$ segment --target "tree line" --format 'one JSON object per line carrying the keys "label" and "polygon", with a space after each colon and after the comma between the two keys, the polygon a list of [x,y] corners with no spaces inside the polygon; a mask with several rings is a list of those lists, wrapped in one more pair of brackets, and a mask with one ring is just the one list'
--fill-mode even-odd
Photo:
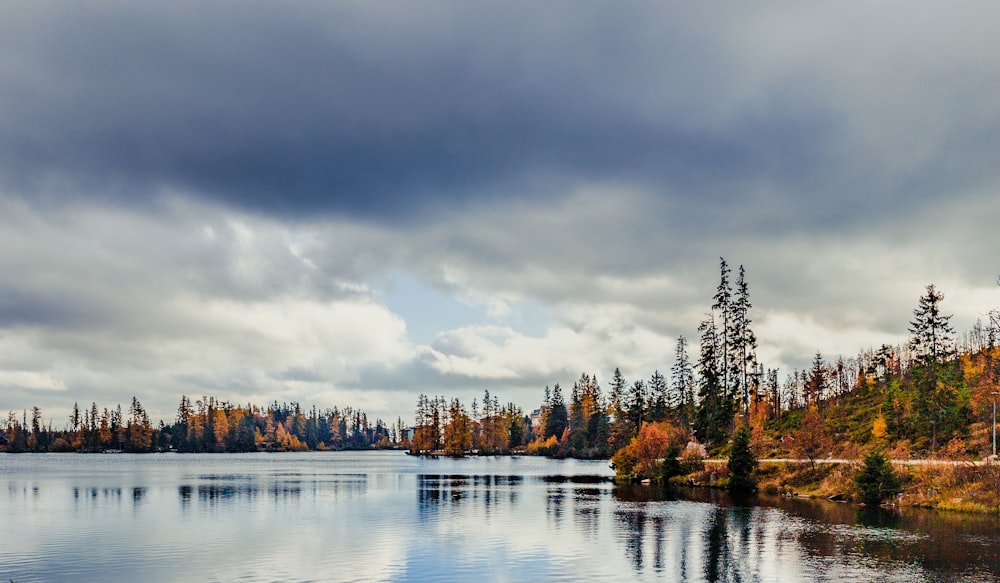
{"label": "tree line", "polygon": [[304,451],[308,450],[381,448],[394,446],[404,430],[401,420],[389,427],[380,419],[371,424],[365,412],[350,407],[319,410],[314,406],[306,411],[297,403],[272,403],[266,407],[239,405],[208,396],[193,401],[185,395],[181,398],[174,423],[153,425],[145,409],[134,396],[125,416],[120,405],[100,410],[96,403],[82,410],[75,402],[66,427],[58,430],[42,422],[42,411],[33,406],[28,422],[28,411],[23,411],[20,417],[14,412],[9,413],[5,430],[0,433],[0,444],[8,452],[95,452],[118,451],[133,453],[161,451],[202,452]]}
{"label": "tree line", "polygon": [[[458,399],[420,397],[415,420],[415,441],[409,445],[414,453],[436,452],[457,455],[515,450],[557,456],[610,457],[630,444],[646,424],[667,423],[681,430],[667,433],[698,443],[711,452],[726,454],[739,427],[746,426],[755,450],[819,456],[834,446],[901,446],[919,455],[980,455],[985,442],[984,414],[1000,379],[1000,314],[991,311],[987,325],[980,320],[964,337],[957,336],[942,308],[944,294],[931,284],[918,299],[909,326],[910,340],[897,346],[884,345],[859,351],[853,359],[840,356],[829,362],[817,351],[808,369],[788,372],[781,383],[779,369],[765,366],[758,357],[749,282],[743,265],[733,273],[725,259],[720,257],[719,279],[704,317],[697,327],[697,347],[682,335],[677,339],[668,378],[657,369],[647,378],[628,380],[617,367],[603,392],[596,375],[583,373],[566,395],[559,383],[544,389],[540,407],[529,417],[512,405],[503,409],[503,420],[496,420],[499,407],[478,416],[474,402],[471,414]],[[478,436],[503,427],[502,447],[494,447]]]}
{"label": "tree line", "polygon": [[703,319],[697,325],[697,346],[678,336],[668,376],[655,369],[648,377],[630,380],[616,367],[605,391],[594,374],[582,373],[567,391],[558,383],[544,389],[539,407],[528,414],[514,403],[503,403],[488,391],[468,408],[457,398],[418,396],[413,426],[407,427],[400,418],[390,426],[353,408],[304,409],[297,403],[272,403],[268,406],[240,405],[207,397],[193,401],[183,395],[173,423],[152,425],[143,406],[133,397],[129,410],[74,406],[66,429],[44,425],[39,408],[9,414],[0,442],[7,451],[187,451],[191,452],[270,451],[404,447],[417,454],[442,453],[447,455],[524,453],[587,458],[609,458],[633,442],[647,424],[666,423],[681,430],[667,433],[696,443],[713,453],[726,453],[737,429],[747,426],[755,451],[819,456],[834,446],[879,446],[920,455],[980,456],[989,434],[986,418],[1000,381],[1000,313],[993,312],[959,337],[942,309],[944,294],[931,284],[918,299],[906,343],[863,349],[853,358],[838,357],[829,363],[818,351],[807,370],[793,370],[780,382],[778,369],[766,367],[757,356],[749,282],[743,265],[733,273],[725,259],[720,257],[718,281]]}

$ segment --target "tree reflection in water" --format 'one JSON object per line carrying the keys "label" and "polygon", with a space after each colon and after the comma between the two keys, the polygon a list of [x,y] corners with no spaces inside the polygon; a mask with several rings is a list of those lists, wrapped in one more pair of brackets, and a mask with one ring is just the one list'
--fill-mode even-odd
{"label": "tree reflection in water", "polygon": [[[993,517],[958,515],[918,510],[892,512],[818,500],[759,497],[735,501],[723,492],[708,490],[671,491],[649,486],[621,485],[614,489],[620,543],[637,575],[643,575],[650,567],[646,558],[652,552],[652,571],[682,581],[732,582],[766,580],[785,581],[885,580],[890,581],[960,580],[965,581],[988,581],[1000,571],[1000,558],[997,550],[999,521]],[[957,573],[956,565],[965,565]]]}

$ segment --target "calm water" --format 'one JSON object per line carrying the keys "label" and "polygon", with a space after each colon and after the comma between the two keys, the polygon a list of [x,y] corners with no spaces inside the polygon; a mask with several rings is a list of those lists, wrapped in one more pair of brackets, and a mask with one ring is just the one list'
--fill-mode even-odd
{"label": "calm water", "polygon": [[678,500],[644,487],[618,488],[604,479],[612,475],[606,463],[532,458],[417,459],[395,452],[220,455],[0,455],[0,580],[31,581],[580,581],[990,581],[1000,579],[999,523],[990,518],[908,512],[901,515],[865,514],[854,507],[824,502],[760,500],[757,506],[735,505],[719,494],[700,491]]}

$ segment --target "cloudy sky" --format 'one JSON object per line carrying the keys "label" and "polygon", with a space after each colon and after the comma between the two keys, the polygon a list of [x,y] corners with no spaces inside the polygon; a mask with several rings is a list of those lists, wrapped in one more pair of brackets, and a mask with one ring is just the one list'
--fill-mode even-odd
{"label": "cloudy sky", "polygon": [[1000,212],[1000,5],[982,2],[761,3],[571,2],[21,2],[0,7],[0,412],[39,405],[58,428],[74,401],[111,405],[138,397],[155,418],[171,419],[182,394],[257,403],[280,400],[364,408],[373,416],[410,419],[418,392],[473,398],[486,389],[527,409],[537,405],[545,385],[572,383],[583,372],[596,373],[604,385],[617,365],[630,380],[670,369],[677,336],[694,337],[718,279],[718,257],[746,267],[762,361],[785,372],[805,366],[817,350],[830,357],[904,339],[915,302],[928,282],[937,284],[960,332],[999,302]]}

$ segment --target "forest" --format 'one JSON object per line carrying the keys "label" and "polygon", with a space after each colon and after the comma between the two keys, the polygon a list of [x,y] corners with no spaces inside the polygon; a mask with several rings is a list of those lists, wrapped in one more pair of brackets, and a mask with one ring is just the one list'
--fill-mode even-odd
{"label": "forest", "polygon": [[895,458],[982,459],[991,452],[991,417],[1000,375],[1000,315],[994,310],[965,334],[956,334],[943,308],[944,294],[931,284],[917,300],[906,343],[861,349],[854,357],[827,359],[815,352],[808,370],[791,370],[780,380],[780,371],[759,361],[747,272],[741,265],[734,276],[725,259],[719,259],[719,281],[697,328],[697,342],[679,336],[669,369],[652,371],[647,378],[628,379],[616,368],[605,391],[594,374],[583,373],[566,389],[557,382],[541,392],[539,406],[528,412],[487,392],[468,407],[456,398],[418,396],[413,423],[370,421],[363,411],[351,408],[304,409],[299,403],[236,404],[206,396],[194,401],[182,395],[174,421],[153,425],[141,403],[134,396],[128,409],[75,405],[66,425],[58,429],[44,422],[39,408],[10,413],[0,437],[0,447],[8,452],[149,452],[153,451],[220,452],[400,448],[422,455],[495,455],[517,453],[562,457],[603,458],[649,446],[644,441],[659,441],[659,453],[667,445],[715,456],[728,454],[734,434],[743,426],[749,430],[751,447],[758,457],[794,457],[813,460],[834,456],[858,460],[874,446]]}
{"label": "forest", "polygon": [[944,294],[931,283],[917,300],[906,343],[861,349],[854,357],[827,359],[815,352],[808,370],[792,370],[780,381],[780,371],[759,361],[746,270],[740,265],[734,280],[726,259],[720,259],[720,278],[705,315],[697,327],[697,344],[693,346],[685,335],[678,338],[668,376],[656,369],[648,377],[629,380],[616,368],[605,393],[595,375],[583,373],[567,392],[557,383],[544,389],[541,406],[528,417],[512,403],[502,407],[488,392],[468,409],[457,399],[418,397],[413,438],[407,445],[412,453],[455,455],[520,452],[561,457],[608,458],[630,446],[643,448],[642,429],[660,441],[714,455],[728,455],[734,432],[746,426],[755,456],[810,459],[832,457],[859,459],[872,447],[898,458],[982,459],[991,453],[991,416],[1000,376],[1000,313],[992,311],[965,334],[957,335],[943,309]]}

